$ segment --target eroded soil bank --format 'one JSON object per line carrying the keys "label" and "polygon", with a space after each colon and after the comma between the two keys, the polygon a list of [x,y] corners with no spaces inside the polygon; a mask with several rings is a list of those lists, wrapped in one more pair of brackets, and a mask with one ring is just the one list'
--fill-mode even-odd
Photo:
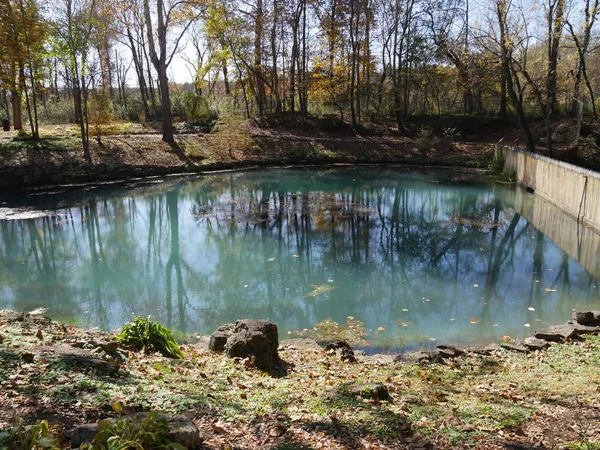
{"label": "eroded soil bank", "polygon": [[[126,413],[159,410],[169,414],[180,413],[190,418],[200,430],[204,449],[368,449],[420,449],[593,448],[600,440],[599,412],[600,408],[600,338],[593,334],[551,344],[548,349],[526,353],[497,347],[477,353],[469,351],[458,357],[408,364],[389,356],[358,357],[353,363],[306,340],[282,341],[278,352],[284,363],[271,375],[259,371],[243,360],[208,352],[205,338],[183,345],[184,359],[178,360],[115,348],[112,334],[57,323],[42,316],[1,311],[0,320],[0,428],[7,428],[20,418],[30,423],[43,418],[64,428],[64,448],[68,448],[74,426],[117,415],[112,406],[118,401]],[[346,383],[383,383],[391,396],[387,400],[330,394]]]}

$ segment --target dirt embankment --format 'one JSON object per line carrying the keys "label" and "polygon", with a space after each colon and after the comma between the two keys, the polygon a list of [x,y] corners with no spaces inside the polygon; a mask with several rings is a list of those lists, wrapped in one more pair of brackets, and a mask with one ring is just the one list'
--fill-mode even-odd
{"label": "dirt embankment", "polygon": [[[123,124],[111,127],[101,144],[91,141],[93,164],[86,163],[76,132],[68,126],[50,126],[41,128],[42,140],[38,142],[19,138],[13,133],[0,134],[0,187],[5,189],[54,184],[108,181],[177,173],[292,165],[335,164],[392,164],[487,168],[492,158],[494,144],[499,141],[518,144],[520,135],[515,123],[490,118],[456,117],[415,117],[405,124],[406,129],[401,133],[390,123],[374,123],[356,129],[334,116],[304,118],[293,113],[261,117],[241,123],[219,121],[211,133],[187,133],[176,135],[177,143],[189,160],[185,162],[167,145],[161,141],[158,131],[135,124]],[[575,123],[568,118],[557,122],[553,135],[555,157],[595,170],[600,169],[600,132],[596,123],[584,123],[577,146],[573,145],[576,134]],[[542,122],[534,124],[540,152],[544,151],[545,133]]]}

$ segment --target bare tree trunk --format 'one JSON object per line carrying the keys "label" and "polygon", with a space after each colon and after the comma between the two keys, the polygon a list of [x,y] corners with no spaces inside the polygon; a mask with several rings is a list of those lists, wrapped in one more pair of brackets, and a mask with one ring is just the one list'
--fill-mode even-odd
{"label": "bare tree trunk", "polygon": [[548,57],[547,86],[547,115],[551,117],[558,111],[557,97],[557,78],[558,56],[561,36],[564,23],[564,12],[565,0],[550,0],[549,4],[548,19],[548,30],[549,34]]}
{"label": "bare tree trunk", "polygon": [[132,53],[132,58],[138,79],[138,83],[139,87],[143,110],[146,118],[149,119],[151,116],[148,103],[148,94],[143,65],[141,57],[136,50],[136,46],[131,30],[127,27],[127,35],[130,49]]}
{"label": "bare tree trunk", "polygon": [[254,74],[253,74],[258,112],[260,116],[264,113],[265,101],[265,86],[262,71],[262,44],[264,19],[263,4],[263,0],[256,0],[256,15],[254,41]]}
{"label": "bare tree trunk", "polygon": [[278,68],[277,59],[277,43],[276,39],[277,35],[277,17],[279,13],[279,9],[277,0],[273,0],[273,19],[271,33],[271,41],[272,65],[272,69],[271,76],[273,89],[276,97],[276,112],[281,114],[282,110],[282,103],[280,99],[279,90]]}
{"label": "bare tree trunk", "polygon": [[156,22],[158,44],[160,55],[157,52],[154,35],[149,4],[149,0],[144,0],[144,13],[147,30],[150,57],[157,73],[162,105],[162,140],[171,145],[175,144],[171,112],[171,107],[167,73],[166,52],[167,41],[166,36],[166,29],[163,0],[156,0],[157,12],[157,24]]}
{"label": "bare tree trunk", "polygon": [[501,82],[500,105],[500,109],[499,114],[502,119],[505,120],[507,119],[507,99],[506,78],[506,74],[504,70],[501,70]]}
{"label": "bare tree trunk", "polygon": [[510,46],[511,38],[508,34],[506,19],[508,12],[506,0],[496,0],[496,9],[501,41],[500,45],[502,64],[502,68],[505,74],[507,93],[509,98],[515,109],[518,121],[526,143],[527,150],[531,152],[535,152],[535,144],[533,136],[527,122],[525,113],[523,107],[523,96],[519,84],[518,78],[512,65],[512,50]]}
{"label": "bare tree trunk", "polygon": [[356,79],[357,47],[358,43],[356,42],[357,36],[355,35],[354,20],[359,21],[358,13],[355,10],[355,2],[351,0],[350,5],[349,24],[351,52],[350,85],[349,90],[352,126],[357,128],[357,117],[355,107],[355,93]]}
{"label": "bare tree trunk", "polygon": [[20,91],[16,88],[11,91],[11,98],[13,121],[13,126],[14,130],[22,130],[23,125],[22,124],[22,100]]}

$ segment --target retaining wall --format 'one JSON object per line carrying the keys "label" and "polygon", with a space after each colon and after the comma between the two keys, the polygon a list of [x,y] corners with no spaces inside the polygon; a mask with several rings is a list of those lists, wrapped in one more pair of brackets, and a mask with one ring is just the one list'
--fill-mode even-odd
{"label": "retaining wall", "polygon": [[498,145],[496,149],[496,155],[503,157],[505,170],[510,171],[516,171],[517,181],[551,203],[555,205],[580,222],[600,232],[600,173],[581,168],[577,166],[525,151],[517,148]]}
{"label": "retaining wall", "polygon": [[600,278],[600,234],[591,228],[584,225],[556,206],[540,198],[531,199],[530,195],[525,195],[525,191],[520,189],[516,191],[515,206],[516,211],[578,263],[589,273],[595,277]]}

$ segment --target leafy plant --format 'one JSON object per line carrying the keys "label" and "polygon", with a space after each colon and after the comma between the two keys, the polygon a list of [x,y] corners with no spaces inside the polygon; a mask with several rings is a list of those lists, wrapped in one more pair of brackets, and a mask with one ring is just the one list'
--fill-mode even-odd
{"label": "leafy plant", "polygon": [[517,181],[517,174],[516,170],[513,170],[507,171],[506,170],[502,172],[501,177],[503,181],[509,182],[513,182]]}
{"label": "leafy plant", "polygon": [[116,337],[117,342],[127,347],[137,350],[145,349],[149,351],[159,351],[163,356],[178,359],[183,358],[183,353],[169,330],[153,319],[149,316],[148,318],[136,317],[130,322],[124,325],[123,329]]}
{"label": "leafy plant", "polygon": [[444,127],[442,134],[442,136],[444,140],[449,142],[450,144],[457,141],[460,137],[460,131],[455,127]]}
{"label": "leafy plant", "polygon": [[596,442],[576,442],[578,443],[573,443],[569,444],[566,448],[569,450],[600,450],[600,443]]}
{"label": "leafy plant", "polygon": [[169,432],[170,428],[166,419],[158,415],[156,411],[152,411],[144,418],[140,420],[136,417],[115,419],[105,419],[98,422],[98,431],[96,435],[90,443],[84,443],[81,448],[87,450],[122,450],[129,449],[152,450],[185,450],[185,447],[177,443],[170,442]]}
{"label": "leafy plant", "polygon": [[500,175],[503,173],[504,169],[505,161],[504,163],[504,158],[501,156],[496,155],[492,160],[488,166],[488,170],[493,174],[496,175]]}
{"label": "leafy plant", "polygon": [[7,431],[0,433],[0,449],[38,450],[39,449],[61,449],[59,437],[60,433],[60,427],[56,426],[50,426],[47,420],[42,420],[30,425],[26,425],[20,424]]}

